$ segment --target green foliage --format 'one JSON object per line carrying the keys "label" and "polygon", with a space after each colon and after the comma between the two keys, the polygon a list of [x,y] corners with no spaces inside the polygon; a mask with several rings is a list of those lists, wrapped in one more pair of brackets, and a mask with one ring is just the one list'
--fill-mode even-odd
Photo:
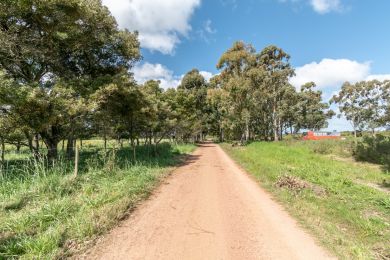
{"label": "green foliage", "polygon": [[327,111],[330,106],[322,102],[322,91],[314,91],[315,83],[309,83],[303,86],[301,92],[297,92],[293,86],[289,84],[289,78],[294,74],[294,70],[289,62],[290,56],[280,48],[270,45],[257,54],[253,46],[241,42],[237,42],[221,56],[216,68],[223,70],[210,83],[212,90],[209,91],[209,100],[211,104],[213,117],[218,119],[214,128],[221,141],[224,134],[226,139],[246,141],[257,138],[267,140],[280,140],[285,131],[296,132],[303,128],[310,129],[318,129],[326,126],[328,118],[333,116],[333,112]]}
{"label": "green foliage", "polygon": [[386,170],[390,172],[390,136],[379,135],[373,136],[375,137],[369,136],[364,136],[362,140],[358,142],[354,151],[354,156],[357,160],[361,161],[365,161],[369,162],[376,163],[383,165]]}
{"label": "green foliage", "polygon": [[351,121],[355,131],[355,138],[357,135],[356,130],[370,129],[374,133],[376,128],[388,125],[390,120],[387,116],[390,102],[390,82],[388,81],[380,82],[375,80],[373,81],[363,81],[352,84],[348,82],[344,83],[339,93],[332,98],[331,102],[338,104],[341,114],[345,116],[347,120]]}
{"label": "green foliage", "polygon": [[191,138],[195,141],[202,141],[210,129],[210,119],[211,109],[207,101],[207,93],[209,87],[204,78],[197,69],[194,69],[186,73],[177,89],[174,101],[176,104],[171,104],[172,109],[173,107],[177,117],[177,124],[174,130],[174,134],[181,135],[183,140],[190,140]]}
{"label": "green foliage", "polygon": [[[3,113],[13,120],[20,128],[24,128],[24,132],[29,140],[38,135],[43,139],[48,149],[48,158],[53,161],[57,156],[57,146],[60,140],[65,138],[72,139],[78,136],[81,129],[85,128],[86,106],[91,95],[98,89],[112,81],[112,77],[131,68],[132,64],[140,58],[139,45],[137,34],[127,31],[119,30],[115,20],[99,0],[73,0],[69,1],[59,0],[29,1],[11,0],[0,2],[0,69],[4,71],[6,80],[12,79],[14,84],[0,84],[0,104]],[[35,153],[37,149],[29,142],[30,149]]]}
{"label": "green foliage", "polygon": [[[227,144],[222,145],[224,149],[251,174],[255,176],[259,183],[269,191],[307,228],[318,237],[320,241],[342,259],[376,259],[390,254],[390,248],[387,242],[390,238],[390,232],[388,228],[390,221],[390,213],[388,205],[388,194],[381,185],[384,179],[388,179],[388,175],[372,165],[356,163],[352,160],[335,160],[328,156],[314,153],[311,146],[319,143],[304,142],[275,143],[257,142],[244,147],[234,148]],[[285,175],[299,183],[304,184],[304,189],[297,193],[293,185],[292,189],[278,186]]]}

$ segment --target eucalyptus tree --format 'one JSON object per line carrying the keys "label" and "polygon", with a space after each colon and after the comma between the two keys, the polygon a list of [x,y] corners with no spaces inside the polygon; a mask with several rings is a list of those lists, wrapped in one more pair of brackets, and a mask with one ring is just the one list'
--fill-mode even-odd
{"label": "eucalyptus tree", "polygon": [[147,102],[143,109],[146,119],[144,125],[144,131],[146,134],[146,138],[149,139],[149,144],[152,144],[152,139],[156,147],[164,138],[168,138],[174,135],[174,130],[176,126],[177,122],[177,116],[174,112],[171,106],[170,93],[165,92],[160,86],[160,81],[151,80],[146,82],[140,87],[145,99]]}
{"label": "eucalyptus tree", "polygon": [[227,101],[226,92],[221,88],[220,83],[220,77],[217,75],[210,79],[209,88],[207,94],[207,102],[210,109],[209,117],[210,123],[210,130],[213,135],[218,137],[219,141],[222,142],[225,140],[225,132],[228,127],[228,123],[226,119],[227,117],[227,105],[225,102]]}
{"label": "eucalyptus tree", "polygon": [[356,84],[363,84],[361,96],[362,95],[364,114],[364,118],[368,129],[370,129],[375,136],[375,129],[384,126],[383,118],[386,113],[388,94],[386,90],[386,83],[375,80],[371,81],[363,81]]}
{"label": "eucalyptus tree", "polygon": [[300,129],[319,130],[322,128],[327,127],[327,120],[334,116],[334,112],[329,109],[329,104],[322,102],[322,91],[318,90],[313,90],[316,86],[314,82],[310,82],[301,86],[301,90],[298,94],[298,101],[296,105],[297,109],[297,114],[296,131],[299,131]]}
{"label": "eucalyptus tree", "polygon": [[202,140],[208,130],[208,125],[210,110],[207,103],[207,94],[208,84],[204,78],[197,69],[193,69],[185,74],[177,90],[177,95],[180,112],[178,113],[180,122],[182,125],[182,131],[184,135],[188,137],[191,136],[197,141]]}
{"label": "eucalyptus tree", "polygon": [[251,107],[251,89],[250,80],[247,76],[247,73],[254,61],[255,49],[250,45],[243,42],[235,42],[232,47],[225,52],[221,57],[217,65],[217,67],[221,72],[219,76],[221,87],[225,94],[224,93],[227,114],[228,128],[235,139],[239,138],[241,142],[249,140],[250,134],[250,123],[251,117],[250,113]]}
{"label": "eucalyptus tree", "polygon": [[386,111],[388,108],[388,82],[382,82],[375,80],[372,81],[363,81],[352,84],[348,82],[344,83],[339,93],[333,96],[331,102],[338,104],[341,114],[345,116],[347,120],[351,121],[354,131],[355,139],[357,129],[361,130],[369,128],[375,135],[375,129],[382,126],[385,126]]}
{"label": "eucalyptus tree", "polygon": [[289,86],[288,81],[290,77],[294,75],[294,70],[289,62],[290,56],[282,49],[276,46],[271,45],[263,49],[257,56],[258,64],[264,71],[262,79],[263,92],[268,102],[271,113],[271,117],[274,137],[275,142],[279,140],[281,136],[282,120],[282,115],[281,104],[284,100],[284,96]]}
{"label": "eucalyptus tree", "polygon": [[91,94],[102,86],[110,82],[112,76],[124,70],[128,70],[140,56],[137,35],[126,30],[119,30],[115,20],[106,7],[102,5],[100,0],[43,0],[39,1],[25,0],[0,1],[0,69],[4,70],[6,75],[14,79],[17,84],[7,92],[9,97],[14,95],[15,99],[8,99],[9,112],[19,117],[23,125],[31,129],[34,135],[40,135],[48,148],[48,159],[54,159],[57,155],[57,145],[61,138],[65,137],[68,129],[72,129],[73,116],[80,113],[72,110],[78,107],[71,105],[79,102],[80,97],[87,100]]}
{"label": "eucalyptus tree", "polygon": [[299,131],[299,123],[302,119],[301,110],[302,109],[301,104],[301,98],[300,93],[297,92],[295,87],[289,84],[285,85],[285,86],[285,91],[283,97],[279,103],[280,115],[281,120],[280,133],[280,138],[282,139],[284,130],[286,132],[290,131],[290,135]]}
{"label": "eucalyptus tree", "polygon": [[383,82],[383,94],[384,92],[383,98],[385,102],[385,113],[382,119],[383,125],[390,127],[390,80]]}
{"label": "eucalyptus tree", "polygon": [[351,122],[354,132],[355,140],[357,136],[357,130],[360,130],[364,128],[363,101],[361,96],[362,88],[362,84],[352,84],[346,81],[342,86],[341,90],[338,94],[333,96],[330,102],[333,103],[338,104],[339,110],[341,114],[339,115],[344,115],[347,120]]}

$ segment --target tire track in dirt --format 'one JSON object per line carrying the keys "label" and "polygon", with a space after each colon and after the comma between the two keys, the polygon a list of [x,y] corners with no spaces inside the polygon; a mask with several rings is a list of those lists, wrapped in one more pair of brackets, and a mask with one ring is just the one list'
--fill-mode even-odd
{"label": "tire track in dirt", "polygon": [[99,242],[82,256],[77,257],[83,259],[326,259],[331,257],[328,253],[316,244],[314,240],[298,226],[296,221],[287,214],[280,205],[273,201],[270,195],[262,189],[228,157],[224,151],[217,145],[211,143],[201,145],[190,157],[187,163],[177,169],[155,193],[151,198],[142,205],[126,220],[108,234]]}

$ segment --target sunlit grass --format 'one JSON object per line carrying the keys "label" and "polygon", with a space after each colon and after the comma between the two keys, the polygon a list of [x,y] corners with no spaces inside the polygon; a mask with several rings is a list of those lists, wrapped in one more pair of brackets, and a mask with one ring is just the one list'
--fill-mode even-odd
{"label": "sunlit grass", "polygon": [[[367,164],[363,165],[352,160],[348,161],[342,161],[330,158],[328,153],[324,154],[318,154],[313,151],[313,146],[320,144],[307,142],[287,143],[283,142],[277,143],[264,143],[253,143],[245,147],[232,148],[229,144],[221,145],[229,154],[250,173],[254,175],[261,185],[276,196],[279,201],[307,228],[328,248],[339,257],[345,259],[353,259],[360,258],[364,259],[390,257],[390,251],[390,199],[389,194],[366,185],[365,183],[377,183],[385,179],[389,179],[389,175],[377,167]],[[279,178],[284,175],[293,176],[313,185],[325,193],[318,194],[310,188],[300,192],[279,188],[275,184]]]}
{"label": "sunlit grass", "polygon": [[7,169],[7,173],[0,176],[0,258],[52,259],[66,256],[82,247],[84,242],[92,239],[96,236],[105,232],[116,224],[139,201],[148,196],[159,180],[167,174],[171,168],[180,162],[180,155],[191,152],[195,147],[194,145],[173,145],[163,144],[158,147],[158,156],[154,156],[147,147],[137,147],[137,161],[132,161],[132,150],[128,147],[110,151],[108,155],[91,147],[80,153],[80,173],[77,177],[73,176],[73,162],[62,159],[53,166],[48,167],[43,160],[37,162],[30,158],[19,162],[19,157],[7,157],[20,163],[16,167]]}

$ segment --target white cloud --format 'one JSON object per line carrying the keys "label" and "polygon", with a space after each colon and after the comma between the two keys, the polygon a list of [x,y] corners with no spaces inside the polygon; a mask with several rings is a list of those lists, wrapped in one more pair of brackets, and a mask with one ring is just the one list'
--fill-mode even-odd
{"label": "white cloud", "polygon": [[291,0],[277,0],[282,3],[286,3],[290,2],[294,4],[300,4],[303,2],[308,4],[312,7],[314,11],[320,14],[323,14],[331,12],[339,12],[344,10],[345,9],[343,5],[342,4],[341,0]]}
{"label": "white cloud", "polygon": [[203,23],[203,25],[202,29],[198,30],[197,33],[201,39],[205,41],[206,43],[210,43],[211,41],[215,41],[215,39],[211,36],[217,32],[217,30],[212,27],[212,21],[209,19]]}
{"label": "white cloud", "polygon": [[206,71],[200,71],[199,73],[204,77],[207,82],[211,81],[210,80],[214,75],[213,73]]}
{"label": "white cloud", "polygon": [[308,82],[313,81],[320,88],[341,86],[345,81],[354,82],[366,79],[370,73],[370,62],[360,63],[356,61],[345,59],[324,59],[319,62],[320,63],[314,62],[305,65],[301,67],[297,67],[295,71],[296,75],[290,81],[294,86],[298,88],[302,85]]}
{"label": "white cloud", "polygon": [[204,24],[204,30],[208,33],[212,34],[216,33],[216,30],[212,28],[212,22],[209,18]]}
{"label": "white cloud", "polygon": [[365,80],[380,80],[378,81],[390,80],[390,74],[371,74],[371,62],[359,62],[347,59],[323,59],[319,62],[313,62],[296,68],[295,71],[296,75],[290,79],[290,83],[299,89],[304,84],[311,81],[316,83],[319,88],[336,87],[340,87],[344,82],[348,81],[352,83]]}
{"label": "white cloud", "polygon": [[175,76],[171,70],[160,64],[143,63],[145,64],[135,66],[132,71],[134,73],[134,77],[138,83],[143,83],[149,80],[160,80],[161,84],[161,87],[165,89],[170,88],[175,88],[180,84],[182,76]]}
{"label": "white cloud", "polygon": [[375,75],[370,75],[365,79],[368,80],[377,80],[381,81],[390,80],[390,74],[376,74],[378,75],[373,74]]}
{"label": "white cloud", "polygon": [[[181,76],[174,75],[173,71],[170,70],[162,64],[158,64],[144,63],[145,64],[135,66],[132,71],[137,82],[141,84],[149,80],[158,80],[161,82],[160,86],[165,89],[171,88],[175,88],[180,84],[182,79],[185,75],[179,75]],[[200,73],[208,82],[213,75],[211,72],[204,71],[200,71]]]}
{"label": "white cloud", "polygon": [[142,47],[154,51],[158,51],[164,54],[173,54],[176,44],[180,43],[180,36],[186,37],[191,29],[189,22],[194,11],[200,4],[201,0],[103,0],[103,4],[108,7],[117,20],[120,28],[127,28],[132,31],[136,29],[139,33],[139,37]]}
{"label": "white cloud", "polygon": [[333,11],[338,11],[342,10],[342,6],[340,0],[310,0],[310,3],[314,10],[319,13],[322,14],[324,14]]}
{"label": "white cloud", "polygon": [[[318,87],[323,90],[323,100],[328,101],[333,95],[338,93],[342,85],[346,80],[352,83],[365,80],[372,80],[376,79],[380,81],[386,80],[390,80],[390,74],[371,74],[371,62],[359,62],[347,59],[324,59],[319,62],[314,62],[295,68],[296,75],[290,79],[290,83],[299,89],[301,85],[311,81],[315,82]],[[335,117],[328,121],[329,127],[325,130],[351,130],[352,128],[349,122],[343,117],[339,118]],[[331,108],[338,113],[337,107],[333,105]]]}

